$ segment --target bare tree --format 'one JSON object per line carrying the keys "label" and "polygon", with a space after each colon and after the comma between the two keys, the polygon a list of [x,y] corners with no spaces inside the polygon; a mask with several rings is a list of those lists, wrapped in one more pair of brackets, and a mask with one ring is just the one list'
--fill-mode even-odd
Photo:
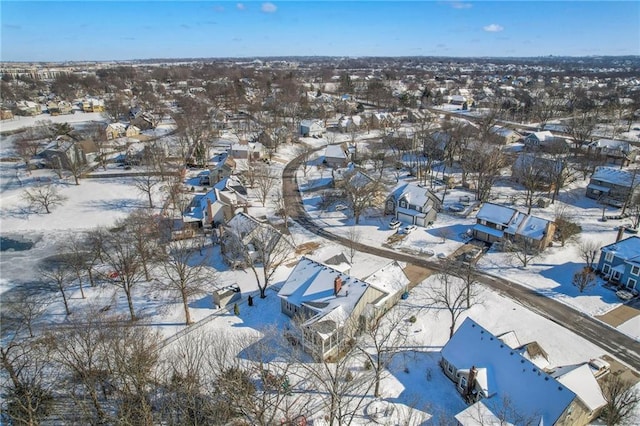
{"label": "bare tree", "polygon": [[374,397],[381,397],[380,387],[381,381],[391,362],[407,339],[407,334],[399,331],[408,319],[408,311],[402,307],[397,307],[380,318],[374,318],[372,322],[366,326],[363,332],[363,336],[359,337],[355,347],[365,356],[365,369],[372,368],[374,375]]}
{"label": "bare tree", "polygon": [[596,276],[594,272],[588,267],[586,267],[575,273],[572,280],[572,284],[582,293],[586,290],[596,285]]}
{"label": "bare tree", "polygon": [[353,264],[355,255],[358,251],[357,247],[360,243],[362,238],[362,234],[354,225],[348,228],[346,237],[347,239],[347,244],[350,261],[351,264]]}
{"label": "bare tree", "polygon": [[22,197],[31,207],[37,210],[43,208],[48,215],[54,207],[62,205],[67,199],[67,197],[59,193],[56,187],[50,184],[46,185],[38,186],[32,189],[28,189],[23,192]]}
{"label": "bare tree", "polygon": [[330,426],[339,425],[350,425],[359,413],[369,393],[375,384],[373,369],[365,370],[353,367],[355,363],[364,361],[361,352],[347,346],[337,359],[331,361],[323,360],[314,363],[304,362],[299,365],[307,372],[309,386],[317,391],[317,396],[326,410],[327,421]]}
{"label": "bare tree", "polygon": [[564,206],[563,206],[556,209],[554,223],[555,221],[556,228],[555,232],[560,241],[563,248],[568,240],[576,238],[576,237],[582,230],[581,226],[575,222],[573,218],[569,215]]}
{"label": "bare tree", "polygon": [[3,416],[10,424],[22,426],[32,426],[40,424],[54,409],[54,401],[53,392],[56,385],[56,377],[55,372],[50,371],[51,364],[47,348],[42,339],[19,340],[15,334],[9,340],[3,341],[0,351],[0,366],[6,378],[0,385],[4,402]]}
{"label": "bare tree", "polygon": [[140,253],[136,248],[135,243],[130,234],[126,229],[120,228],[119,230],[109,231],[105,230],[101,231],[99,239],[102,259],[110,267],[111,271],[109,282],[116,287],[124,291],[127,300],[131,321],[136,320],[136,316],[133,301],[133,291],[144,278],[144,270]]}
{"label": "bare tree", "polygon": [[373,179],[357,169],[346,175],[340,184],[339,187],[343,192],[353,212],[354,216],[355,224],[358,224],[361,216],[367,208],[373,206],[379,193],[380,187],[379,181]]}
{"label": "bare tree", "polygon": [[184,239],[172,242],[169,246],[169,252],[165,258],[161,261],[163,268],[166,274],[160,288],[170,292],[178,300],[182,303],[185,315],[185,322],[187,326],[193,323],[190,315],[189,304],[190,299],[196,296],[204,294],[212,287],[216,280],[215,275],[211,269],[206,267],[205,259],[202,255],[201,246],[194,247],[193,240]]}
{"label": "bare tree", "polygon": [[52,360],[62,375],[60,383],[66,395],[71,397],[75,406],[82,413],[81,420],[93,424],[107,424],[111,419],[108,413],[111,407],[107,399],[112,390],[110,386],[110,373],[108,369],[107,357],[110,347],[107,334],[104,329],[104,323],[106,319],[103,313],[90,310],[75,318],[67,327],[53,331],[47,340],[52,354]]}
{"label": "bare tree", "polygon": [[439,273],[437,277],[438,283],[431,287],[428,293],[427,299],[430,307],[443,308],[449,313],[450,319],[450,337],[452,337],[454,332],[457,321],[464,311],[477,303],[476,299],[478,295],[476,287],[473,283],[468,287],[466,283],[462,280],[448,272]]}
{"label": "bare tree", "polygon": [[49,283],[53,283],[57,291],[59,291],[62,297],[66,315],[70,315],[72,313],[70,309],[68,301],[69,297],[67,293],[70,286],[73,280],[73,272],[66,263],[57,261],[52,265],[40,268],[40,274],[43,280]]}
{"label": "bare tree", "polygon": [[600,245],[597,241],[591,240],[581,239],[578,248],[580,255],[581,259],[585,261],[587,268],[593,270],[594,268],[595,261],[600,251]]}
{"label": "bare tree", "polygon": [[45,296],[36,294],[29,294],[24,291],[17,291],[3,294],[2,311],[2,322],[3,334],[8,333],[20,334],[22,328],[26,327],[29,337],[35,337],[35,326],[40,318],[43,316],[51,302],[49,298]]}
{"label": "bare tree", "polygon": [[264,208],[269,193],[276,187],[278,181],[278,176],[274,170],[264,163],[259,163],[254,167],[255,179],[255,190]]}
{"label": "bare tree", "polygon": [[541,254],[540,249],[528,238],[524,238],[518,241],[505,241],[504,244],[505,251],[509,252],[513,258],[519,261],[525,269],[535,258],[536,258]]}
{"label": "bare tree", "polygon": [[139,258],[144,274],[145,278],[148,282],[151,278],[150,273],[150,265],[158,256],[158,243],[162,232],[160,219],[149,212],[145,210],[135,210],[125,219],[116,222],[116,228],[122,228],[138,253]]}
{"label": "bare tree", "polygon": [[[248,234],[246,230],[227,228],[223,237],[224,254],[233,262],[238,260],[243,264],[251,269],[254,275],[262,298],[266,298],[266,289],[270,284],[276,270],[288,257],[294,246],[283,235],[270,225],[256,221],[253,229]],[[262,270],[260,275],[258,268]]]}
{"label": "bare tree", "polygon": [[602,388],[607,404],[604,408],[600,418],[605,421],[606,425],[610,426],[622,424],[631,418],[636,407],[640,401],[640,394],[636,388],[629,382],[618,375],[614,374],[609,374],[605,379]]}
{"label": "bare tree", "polygon": [[159,182],[156,177],[151,174],[153,173],[148,173],[144,175],[134,178],[134,185],[136,189],[143,194],[147,196],[149,204],[149,208],[152,209],[154,208],[153,197],[154,188],[159,184]]}

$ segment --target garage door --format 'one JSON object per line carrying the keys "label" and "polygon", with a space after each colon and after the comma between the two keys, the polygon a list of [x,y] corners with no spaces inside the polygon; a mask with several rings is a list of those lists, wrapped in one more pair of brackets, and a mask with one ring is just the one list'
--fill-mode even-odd
{"label": "garage door", "polygon": [[398,220],[409,224],[414,224],[414,217],[408,214],[398,212]]}

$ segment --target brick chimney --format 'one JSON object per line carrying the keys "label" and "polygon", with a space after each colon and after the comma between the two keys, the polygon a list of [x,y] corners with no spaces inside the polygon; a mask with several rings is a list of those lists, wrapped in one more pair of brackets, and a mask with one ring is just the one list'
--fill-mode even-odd
{"label": "brick chimney", "polygon": [[342,286],[342,281],[341,276],[337,276],[334,280],[334,295],[337,296]]}
{"label": "brick chimney", "polygon": [[212,203],[210,199],[207,198],[207,215],[208,217],[207,222],[212,224],[213,220]]}
{"label": "brick chimney", "polygon": [[620,226],[618,229],[618,232],[616,238],[616,242],[618,242],[623,238],[624,234],[624,233],[626,229],[624,226]]}
{"label": "brick chimney", "polygon": [[464,395],[467,400],[470,401],[473,391],[475,387],[475,383],[477,375],[477,370],[475,366],[472,366],[469,372],[469,374],[467,384]]}

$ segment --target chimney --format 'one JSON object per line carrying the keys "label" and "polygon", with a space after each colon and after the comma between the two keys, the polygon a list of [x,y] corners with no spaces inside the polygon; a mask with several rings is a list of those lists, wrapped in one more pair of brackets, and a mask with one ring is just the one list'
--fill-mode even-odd
{"label": "chimney", "polygon": [[624,233],[626,229],[624,226],[620,226],[618,229],[617,237],[616,238],[616,242],[618,242],[623,238],[624,234]]}
{"label": "chimney", "polygon": [[337,276],[334,280],[334,295],[337,296],[342,286],[342,281],[341,276]]}
{"label": "chimney", "polygon": [[208,217],[207,222],[212,224],[213,220],[212,203],[210,199],[207,198],[207,215]]}
{"label": "chimney", "polygon": [[465,397],[468,401],[472,396],[472,393],[474,389],[477,375],[477,370],[475,366],[472,366],[470,370],[467,383],[467,387],[465,391]]}

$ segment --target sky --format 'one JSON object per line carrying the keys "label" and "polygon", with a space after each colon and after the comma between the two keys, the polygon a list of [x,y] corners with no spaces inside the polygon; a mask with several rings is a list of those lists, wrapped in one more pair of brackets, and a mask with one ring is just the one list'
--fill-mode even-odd
{"label": "sky", "polygon": [[476,56],[509,57],[543,56],[640,55],[640,2],[636,1],[343,1],[143,1],[0,1],[1,37],[0,61],[72,61],[271,56]]}

